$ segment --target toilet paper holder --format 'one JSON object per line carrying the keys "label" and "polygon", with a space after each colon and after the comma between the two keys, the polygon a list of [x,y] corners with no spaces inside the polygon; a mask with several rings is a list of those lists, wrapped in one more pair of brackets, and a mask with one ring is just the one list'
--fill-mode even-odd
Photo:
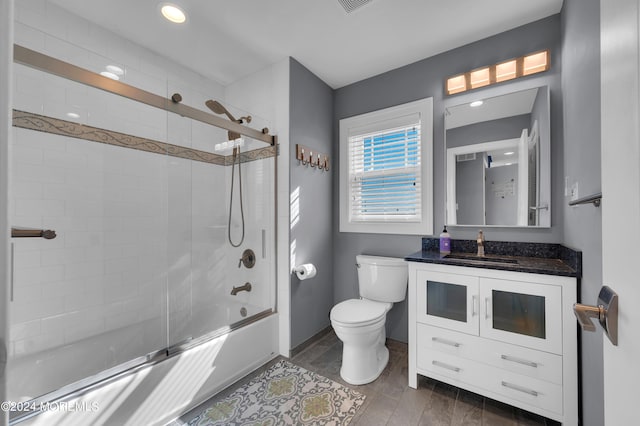
{"label": "toilet paper holder", "polygon": [[300,281],[315,277],[317,271],[314,265],[310,263],[304,264],[299,265],[293,269],[293,274],[294,272]]}

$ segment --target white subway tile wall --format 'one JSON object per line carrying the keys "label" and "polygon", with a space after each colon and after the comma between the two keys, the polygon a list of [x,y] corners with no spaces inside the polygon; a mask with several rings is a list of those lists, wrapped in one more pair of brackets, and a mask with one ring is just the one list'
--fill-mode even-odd
{"label": "white subway tile wall", "polygon": [[[225,321],[227,300],[264,308],[273,306],[274,252],[262,257],[262,231],[274,239],[274,158],[242,164],[246,237],[242,248],[233,249],[226,241],[226,234],[231,168],[193,161],[14,127],[12,175],[13,225],[57,230],[58,237],[52,240],[14,239],[14,268],[13,301],[10,306],[9,399],[33,398],[100,371],[224,325],[205,321]],[[16,1],[15,41],[20,45],[97,72],[111,63],[125,70],[121,81],[165,97],[179,91],[188,105],[204,110],[206,99],[224,99],[225,88],[187,69],[43,0]],[[17,64],[14,69],[14,108],[109,130],[211,152],[215,143],[226,140],[227,132]],[[254,270],[236,267],[245,247],[253,247],[258,257]],[[237,240],[240,230],[239,206],[235,205],[231,231]],[[251,282],[254,291],[231,296],[231,287]],[[254,116],[253,127],[268,127],[267,121]],[[247,141],[248,148],[262,148],[262,142]],[[247,112],[231,109],[239,117]]]}

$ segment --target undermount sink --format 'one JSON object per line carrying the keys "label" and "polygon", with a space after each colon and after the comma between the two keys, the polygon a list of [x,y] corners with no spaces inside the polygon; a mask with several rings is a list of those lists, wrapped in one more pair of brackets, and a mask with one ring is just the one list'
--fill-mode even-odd
{"label": "undermount sink", "polygon": [[516,264],[518,263],[517,259],[510,258],[506,258],[490,256],[479,256],[472,254],[456,253],[454,254],[449,254],[444,256],[444,258],[451,259],[488,262],[499,263]]}

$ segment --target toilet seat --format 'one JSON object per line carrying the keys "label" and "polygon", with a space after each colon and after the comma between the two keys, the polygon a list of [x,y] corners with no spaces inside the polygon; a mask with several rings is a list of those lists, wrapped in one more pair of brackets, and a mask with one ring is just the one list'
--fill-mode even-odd
{"label": "toilet seat", "polygon": [[343,327],[362,327],[385,320],[386,313],[390,308],[391,303],[385,303],[362,299],[349,299],[334,306],[331,311],[330,318],[332,322],[336,322]]}

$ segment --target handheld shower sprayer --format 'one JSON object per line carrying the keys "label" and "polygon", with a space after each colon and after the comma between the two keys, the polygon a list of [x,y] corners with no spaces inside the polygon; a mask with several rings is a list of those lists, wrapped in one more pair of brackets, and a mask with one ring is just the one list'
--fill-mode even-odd
{"label": "handheld shower sprayer", "polygon": [[[230,194],[228,222],[228,242],[234,247],[238,247],[243,243],[245,235],[245,224],[243,206],[241,160],[240,146],[234,146],[232,156],[232,170]],[[232,240],[231,231],[234,191],[235,170],[237,160],[239,187],[239,197],[241,224],[241,236],[240,240],[237,244]],[[216,114],[221,115],[225,115],[233,122],[240,124],[251,122],[251,116],[244,116],[237,119],[219,102],[214,100],[207,100],[205,103],[208,108]],[[229,141],[237,140],[241,137],[240,133],[229,130],[228,135]]]}
{"label": "handheld shower sprayer", "polygon": [[237,120],[220,102],[213,100],[207,100],[205,103],[207,107],[215,113],[219,115],[226,115],[229,119],[231,121],[238,123],[238,124],[249,123],[252,121],[252,117],[250,115],[241,117]]}

